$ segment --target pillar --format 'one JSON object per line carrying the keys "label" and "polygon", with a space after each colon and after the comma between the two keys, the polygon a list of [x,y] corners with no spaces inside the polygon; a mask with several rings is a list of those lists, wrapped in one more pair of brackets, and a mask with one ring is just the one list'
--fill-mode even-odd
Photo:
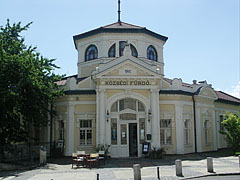
{"label": "pillar", "polygon": [[151,146],[153,147],[160,148],[160,128],[159,111],[159,89],[152,89],[151,92],[151,111],[152,115],[151,122],[152,138],[152,142]]}
{"label": "pillar", "polygon": [[202,132],[203,124],[201,123],[201,119],[200,108],[196,103],[196,131],[197,139],[196,137],[197,141],[197,152],[202,152]]}
{"label": "pillar", "polygon": [[97,115],[96,128],[97,132],[96,133],[97,137],[96,142],[97,140],[96,145],[100,144],[102,145],[106,144],[105,139],[105,128],[106,122],[105,115],[106,111],[105,104],[105,89],[98,89],[97,92]]}
{"label": "pillar", "polygon": [[184,130],[183,113],[183,105],[180,103],[176,104],[175,104],[176,120],[176,140],[177,150],[177,154],[184,154]]}
{"label": "pillar", "polygon": [[71,156],[74,151],[74,105],[70,103],[69,102],[67,116],[68,116],[67,127],[66,144],[66,151],[65,155],[67,156]]}
{"label": "pillar", "polygon": [[213,145],[215,152],[217,149],[217,131],[218,133],[217,129],[217,125],[215,117],[215,111],[213,108],[212,115],[213,129]]}

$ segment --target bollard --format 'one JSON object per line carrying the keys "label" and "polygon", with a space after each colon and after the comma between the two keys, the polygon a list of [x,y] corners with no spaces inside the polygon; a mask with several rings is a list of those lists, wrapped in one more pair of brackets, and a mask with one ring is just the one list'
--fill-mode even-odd
{"label": "bollard", "polygon": [[207,171],[211,173],[213,173],[213,159],[211,157],[207,157]]}
{"label": "bollard", "polygon": [[157,174],[158,180],[160,180],[160,179],[159,166],[158,168],[157,166]]}
{"label": "bollard", "polygon": [[182,161],[180,160],[175,160],[176,172],[176,176],[182,176]]}
{"label": "bollard", "polygon": [[97,180],[99,180],[99,174],[97,174]]}
{"label": "bollard", "polygon": [[134,176],[134,180],[141,180],[141,175],[140,164],[134,164],[133,166]]}

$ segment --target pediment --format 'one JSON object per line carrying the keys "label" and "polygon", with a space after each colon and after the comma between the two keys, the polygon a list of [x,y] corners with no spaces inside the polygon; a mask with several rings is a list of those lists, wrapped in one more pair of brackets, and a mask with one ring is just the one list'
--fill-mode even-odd
{"label": "pediment", "polygon": [[112,70],[104,75],[105,76],[152,76],[152,74],[147,71],[143,68],[138,67],[134,64],[130,62],[129,62],[122,64],[120,67],[112,69]]}
{"label": "pediment", "polygon": [[128,78],[135,77],[139,77],[144,78],[144,77],[148,78],[149,77],[153,77],[160,78],[160,74],[159,74],[152,69],[149,65],[140,61],[136,61],[136,57],[134,60],[130,59],[122,60],[123,61],[118,61],[118,63],[111,63],[104,68],[99,72],[96,75],[97,78],[111,78],[109,77],[115,78],[120,77],[118,78],[130,77]]}
{"label": "pediment", "polygon": [[217,95],[213,89],[209,87],[205,87],[201,88],[201,89],[199,93],[199,97],[200,96],[208,98],[215,99],[215,100],[219,98],[218,97]]}

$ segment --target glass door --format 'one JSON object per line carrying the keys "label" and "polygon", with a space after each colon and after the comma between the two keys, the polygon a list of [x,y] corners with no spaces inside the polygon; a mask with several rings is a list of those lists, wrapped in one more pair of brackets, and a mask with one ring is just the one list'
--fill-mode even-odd
{"label": "glass door", "polygon": [[137,123],[129,123],[129,156],[132,157],[138,157],[138,145],[137,136],[138,138],[137,133]]}
{"label": "glass door", "polygon": [[128,138],[128,124],[126,123],[120,123],[119,126],[119,134],[120,132],[119,137],[120,137],[119,140],[120,140],[119,145],[120,153],[120,157],[129,157],[129,148],[128,143],[129,145]]}

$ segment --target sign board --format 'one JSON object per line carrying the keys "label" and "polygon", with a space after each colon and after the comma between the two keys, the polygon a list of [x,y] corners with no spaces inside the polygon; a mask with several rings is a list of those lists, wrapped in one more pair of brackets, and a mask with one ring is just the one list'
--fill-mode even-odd
{"label": "sign board", "polygon": [[146,142],[144,142],[142,146],[142,154],[148,154],[149,152],[150,147],[150,143]]}

